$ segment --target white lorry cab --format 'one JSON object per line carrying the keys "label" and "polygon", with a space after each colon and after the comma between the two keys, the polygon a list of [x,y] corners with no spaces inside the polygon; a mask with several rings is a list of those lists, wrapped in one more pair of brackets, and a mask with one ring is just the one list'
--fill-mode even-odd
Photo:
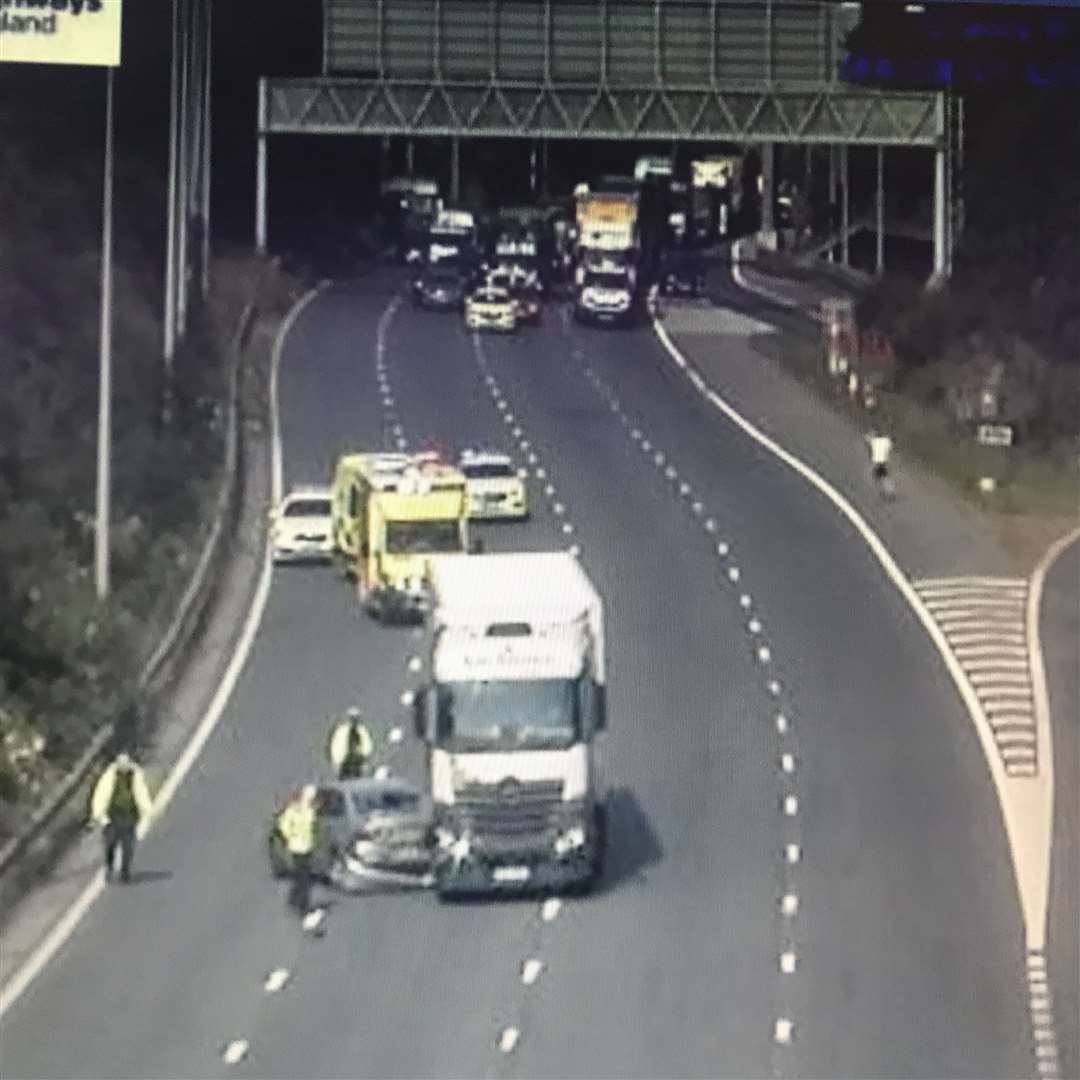
{"label": "white lorry cab", "polygon": [[562,551],[434,557],[428,570],[432,604],[428,620],[431,682],[414,696],[416,733],[427,745],[436,842],[434,877],[439,895],[530,888],[557,890],[588,886],[602,873],[607,831],[606,794],[597,751],[606,724],[603,602],[575,556]]}

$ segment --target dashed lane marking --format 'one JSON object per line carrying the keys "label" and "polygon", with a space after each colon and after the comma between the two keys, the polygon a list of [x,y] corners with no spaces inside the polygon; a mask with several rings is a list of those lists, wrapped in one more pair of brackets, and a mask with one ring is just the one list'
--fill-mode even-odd
{"label": "dashed lane marking", "polygon": [[561,910],[562,902],[560,898],[556,897],[550,897],[545,900],[541,909],[541,916],[544,922],[551,922],[557,917]]}
{"label": "dashed lane marking", "polygon": [[288,983],[291,974],[287,968],[279,968],[269,973],[264,983],[264,990],[270,994],[278,993]]}
{"label": "dashed lane marking", "polygon": [[231,1042],[222,1050],[222,1060],[228,1065],[235,1065],[244,1060],[247,1056],[250,1048],[247,1040],[239,1039]]}
{"label": "dashed lane marking", "polygon": [[799,899],[797,895],[792,893],[788,893],[783,896],[781,900],[780,906],[782,914],[787,918],[792,918],[798,914],[799,908]]}
{"label": "dashed lane marking", "polygon": [[544,969],[544,963],[538,959],[532,958],[525,961],[522,968],[521,980],[524,985],[533,985]]}
{"label": "dashed lane marking", "polygon": [[514,1027],[508,1027],[501,1032],[499,1040],[499,1048],[502,1053],[507,1054],[512,1053],[516,1047],[520,1037],[520,1033],[518,1029]]}

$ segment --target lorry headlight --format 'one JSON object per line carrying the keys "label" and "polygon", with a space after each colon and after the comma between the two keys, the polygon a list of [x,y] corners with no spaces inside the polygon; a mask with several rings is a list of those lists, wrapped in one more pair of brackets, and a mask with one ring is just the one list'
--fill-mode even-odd
{"label": "lorry headlight", "polygon": [[556,855],[563,856],[584,846],[586,837],[584,826],[576,825],[564,830],[557,835],[554,845]]}

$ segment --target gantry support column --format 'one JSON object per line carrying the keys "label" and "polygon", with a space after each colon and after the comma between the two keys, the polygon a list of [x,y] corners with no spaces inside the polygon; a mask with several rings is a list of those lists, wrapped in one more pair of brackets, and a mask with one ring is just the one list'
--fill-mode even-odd
{"label": "gantry support column", "polygon": [[257,254],[264,255],[267,250],[267,141],[268,111],[267,84],[265,78],[260,78],[259,85],[257,123],[256,191],[255,222],[255,243]]}
{"label": "gantry support column", "polygon": [[849,191],[850,181],[848,154],[848,144],[840,144],[841,199],[842,262],[845,267],[849,266],[850,248],[850,195]]}
{"label": "gantry support column", "polygon": [[761,225],[757,240],[760,246],[769,250],[777,250],[777,236],[774,221],[775,189],[775,148],[773,143],[764,143],[761,148],[761,170],[762,180],[761,203]]}
{"label": "gantry support column", "polygon": [[458,136],[451,136],[451,163],[450,191],[451,199],[455,202],[460,201],[460,140]]}
{"label": "gantry support column", "polygon": [[[829,217],[827,229],[830,236],[834,235],[837,223],[834,215],[837,199],[837,147],[833,144],[829,144],[828,149],[828,195]],[[830,263],[834,262],[835,246],[830,246],[828,253],[828,259]]]}
{"label": "gantry support column", "polygon": [[884,273],[885,267],[884,245],[885,235],[884,156],[884,146],[879,145],[876,149],[877,163],[876,208],[876,272],[879,276]]}
{"label": "gantry support column", "polygon": [[934,195],[933,218],[933,270],[931,282],[938,285],[943,284],[946,276],[946,202],[948,195],[946,180],[946,161],[944,148],[938,148],[934,153]]}

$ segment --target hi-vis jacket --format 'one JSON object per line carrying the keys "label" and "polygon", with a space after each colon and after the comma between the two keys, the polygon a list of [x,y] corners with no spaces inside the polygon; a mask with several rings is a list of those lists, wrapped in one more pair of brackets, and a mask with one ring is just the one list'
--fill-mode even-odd
{"label": "hi-vis jacket", "polygon": [[347,758],[357,756],[365,760],[371,757],[374,748],[371,734],[363,723],[357,724],[355,738],[352,731],[352,721],[346,720],[336,726],[331,736],[329,747],[329,757],[334,768],[339,771]]}
{"label": "hi-vis jacket", "polygon": [[[96,784],[91,797],[91,819],[103,826],[109,824],[114,811],[113,802],[117,789],[117,779],[118,769],[115,762],[107,767]],[[143,770],[133,763],[130,767],[131,773],[131,793],[139,820],[149,818],[153,805]]]}
{"label": "hi-vis jacket", "polygon": [[285,841],[289,852],[294,855],[309,855],[315,849],[317,837],[317,812],[315,806],[297,800],[289,803],[278,817],[278,829]]}

